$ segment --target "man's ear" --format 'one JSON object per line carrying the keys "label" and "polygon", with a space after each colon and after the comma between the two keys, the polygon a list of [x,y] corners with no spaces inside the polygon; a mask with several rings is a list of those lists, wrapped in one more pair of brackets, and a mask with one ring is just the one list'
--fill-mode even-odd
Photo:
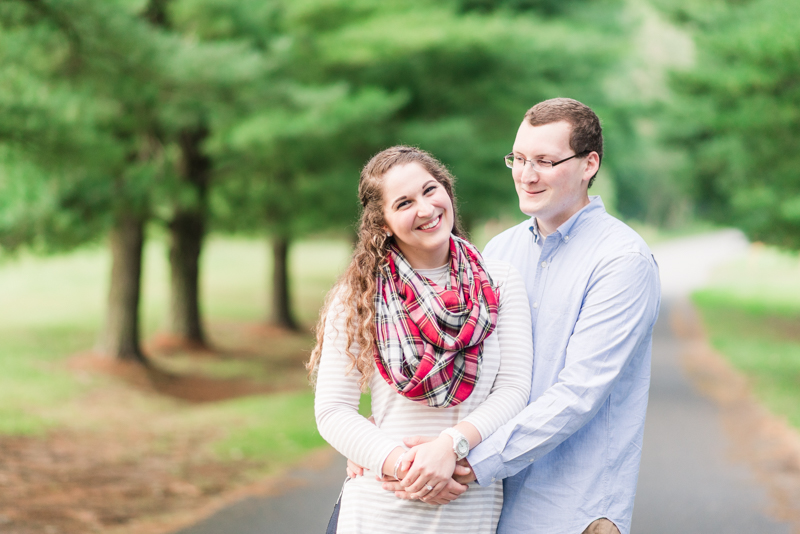
{"label": "man's ear", "polygon": [[598,153],[594,151],[587,155],[585,160],[586,164],[584,175],[584,180],[588,182],[592,177],[596,175],[599,169],[600,165],[600,159]]}

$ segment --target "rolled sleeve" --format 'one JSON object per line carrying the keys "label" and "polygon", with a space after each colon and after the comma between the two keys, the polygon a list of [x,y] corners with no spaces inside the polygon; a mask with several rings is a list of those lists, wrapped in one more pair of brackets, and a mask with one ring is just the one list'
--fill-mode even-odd
{"label": "rolled sleeve", "polygon": [[490,485],[497,480],[507,478],[506,469],[498,450],[494,449],[484,441],[473,449],[467,458],[474,473],[478,484],[482,486],[486,486]]}

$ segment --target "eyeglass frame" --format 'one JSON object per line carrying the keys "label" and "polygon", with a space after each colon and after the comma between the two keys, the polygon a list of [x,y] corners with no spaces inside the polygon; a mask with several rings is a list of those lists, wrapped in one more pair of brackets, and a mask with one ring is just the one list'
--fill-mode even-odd
{"label": "eyeglass frame", "polygon": [[[589,154],[594,150],[585,150],[585,151],[578,153],[566,158],[556,162],[550,162],[550,167],[544,170],[549,170],[567,161],[577,157],[582,157]],[[504,157],[504,161],[507,167],[508,168],[513,170],[513,160],[510,166],[508,162],[508,158],[517,159],[515,157],[513,151],[505,156]],[[535,170],[534,163],[533,159],[520,158],[524,161],[522,168],[523,172],[526,164],[530,162],[531,168]]]}

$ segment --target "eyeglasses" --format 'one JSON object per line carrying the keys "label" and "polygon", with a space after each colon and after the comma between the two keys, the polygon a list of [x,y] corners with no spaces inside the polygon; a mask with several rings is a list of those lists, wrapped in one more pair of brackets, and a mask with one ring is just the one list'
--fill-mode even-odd
{"label": "eyeglasses", "polygon": [[512,170],[523,171],[526,163],[530,163],[533,170],[537,172],[546,172],[558,165],[576,157],[581,157],[589,154],[592,150],[587,150],[556,162],[542,159],[526,159],[520,156],[516,156],[512,153],[507,154],[504,158],[506,166]]}

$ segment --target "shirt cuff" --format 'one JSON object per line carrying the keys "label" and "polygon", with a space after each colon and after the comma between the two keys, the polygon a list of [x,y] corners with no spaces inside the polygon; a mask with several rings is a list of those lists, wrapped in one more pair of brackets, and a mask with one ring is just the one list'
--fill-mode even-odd
{"label": "shirt cuff", "polygon": [[372,472],[377,476],[382,477],[383,475],[382,469],[384,464],[385,464],[386,460],[393,450],[399,446],[406,450],[406,447],[401,444],[394,444],[390,447],[387,446],[386,451],[379,456],[380,462],[376,466],[372,466]]}
{"label": "shirt cuff", "polygon": [[505,467],[499,454],[488,444],[484,442],[472,449],[467,457],[467,459],[477,479],[477,483],[481,486],[489,486],[497,480],[505,478]]}

